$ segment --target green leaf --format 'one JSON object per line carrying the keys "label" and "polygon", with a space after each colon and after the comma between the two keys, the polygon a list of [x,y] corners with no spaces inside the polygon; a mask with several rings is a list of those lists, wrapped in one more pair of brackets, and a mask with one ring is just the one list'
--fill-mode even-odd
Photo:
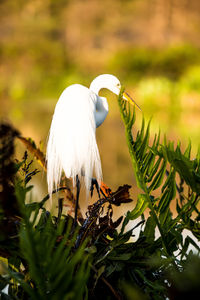
{"label": "green leaf", "polygon": [[144,157],[141,169],[141,171],[144,175],[145,176],[147,175],[149,166],[154,157],[153,153],[149,151],[149,152],[146,153]]}
{"label": "green leaf", "polygon": [[146,238],[146,239],[149,243],[153,243],[153,242],[155,238],[155,232],[156,224],[154,219],[151,215],[147,220],[144,231],[144,233],[143,233]]}
{"label": "green leaf", "polygon": [[142,141],[140,146],[138,150],[138,153],[140,161],[143,163],[143,158],[146,151],[149,140],[150,130],[150,121],[149,121],[146,131],[145,137],[144,137],[143,141]]}
{"label": "green leaf", "polygon": [[184,153],[184,156],[189,159],[190,159],[191,151],[191,141],[189,141],[188,147],[186,149]]}
{"label": "green leaf", "polygon": [[171,170],[162,188],[162,191],[163,193],[159,202],[158,206],[158,210],[162,213],[168,208],[170,203],[176,195],[176,188],[175,175],[175,171],[173,170]]}
{"label": "green leaf", "polygon": [[164,207],[165,208],[161,210],[160,213],[159,218],[161,226],[164,226],[168,228],[170,225],[171,217],[171,213],[169,207],[168,207],[170,202],[167,198],[166,201],[166,203]]}
{"label": "green leaf", "polygon": [[128,212],[127,216],[129,220],[133,220],[137,218],[141,215],[142,215],[145,210],[148,206],[148,200],[146,195],[144,194],[139,194],[138,197],[137,203],[134,209],[130,212]]}
{"label": "green leaf", "polygon": [[191,187],[193,191],[199,194],[200,194],[200,181],[199,181],[197,173],[195,172],[193,167],[194,165],[194,161],[189,160],[188,158],[181,154],[180,149],[178,146],[175,152],[171,150],[172,149],[168,146],[166,149],[167,156],[169,161],[176,171],[179,173],[180,177],[184,179],[187,184]]}
{"label": "green leaf", "polygon": [[160,168],[158,172],[155,176],[152,183],[151,183],[149,187],[149,191],[151,191],[157,189],[162,183],[165,173],[166,169],[167,161],[164,159]]}
{"label": "green leaf", "polygon": [[159,157],[154,165],[152,164],[150,164],[148,171],[149,176],[147,180],[149,182],[151,182],[152,179],[158,170],[160,164],[162,160],[162,157]]}
{"label": "green leaf", "polygon": [[107,257],[111,260],[118,260],[125,261],[130,259],[132,255],[131,253],[125,253],[118,255],[115,253],[111,252],[111,254]]}
{"label": "green leaf", "polygon": [[191,244],[196,248],[199,253],[200,251],[200,246],[189,236],[187,236],[187,239],[189,242]]}

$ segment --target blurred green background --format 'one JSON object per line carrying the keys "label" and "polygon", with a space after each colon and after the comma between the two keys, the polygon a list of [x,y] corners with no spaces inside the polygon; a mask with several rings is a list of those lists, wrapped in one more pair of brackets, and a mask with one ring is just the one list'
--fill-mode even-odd
{"label": "blurred green background", "polygon": [[[190,138],[192,143],[194,154],[198,146],[200,135],[200,42],[199,38],[200,28],[200,2],[196,0],[101,0],[0,0],[0,117],[11,121],[13,125],[19,129],[24,136],[32,137],[38,144],[41,140],[45,151],[47,137],[55,105],[63,89],[73,83],[81,83],[88,86],[93,78],[102,73],[110,73],[117,76],[142,109],[146,120],[153,116],[151,131],[152,135],[160,129],[170,139],[176,140],[180,139],[184,148]],[[126,144],[123,125],[119,115],[116,97],[106,91],[102,91],[101,95],[107,95],[110,109],[109,115],[104,123],[97,131],[97,139],[101,155],[104,178],[105,182],[113,189],[125,183],[134,184],[134,178],[131,167]],[[47,193],[45,173],[37,183],[38,195]],[[138,127],[142,115],[138,110]],[[18,144],[19,152],[24,147]]]}

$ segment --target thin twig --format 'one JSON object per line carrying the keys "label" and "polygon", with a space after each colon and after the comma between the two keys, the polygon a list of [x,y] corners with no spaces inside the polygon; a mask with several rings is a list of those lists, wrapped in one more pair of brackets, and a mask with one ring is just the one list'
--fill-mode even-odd
{"label": "thin twig", "polygon": [[[116,290],[115,292],[115,290],[110,283],[106,280],[104,276],[101,275],[100,278],[107,286],[110,290],[116,299],[121,300],[122,300],[122,298]],[[98,271],[92,264],[91,267],[95,273],[98,273]]]}

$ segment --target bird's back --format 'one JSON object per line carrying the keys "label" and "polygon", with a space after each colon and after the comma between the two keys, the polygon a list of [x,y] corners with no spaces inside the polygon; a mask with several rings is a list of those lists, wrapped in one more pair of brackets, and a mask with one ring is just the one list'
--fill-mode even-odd
{"label": "bird's back", "polygon": [[52,192],[54,183],[56,187],[60,180],[62,169],[63,169],[67,177],[72,177],[74,181],[77,174],[80,178],[83,174],[87,191],[90,187],[90,183],[94,168],[96,174],[97,180],[101,180],[102,175],[100,158],[95,135],[96,127],[94,114],[96,109],[95,106],[97,95],[87,88],[81,85],[75,84],[65,89],[61,95],[56,106],[51,126],[47,148],[47,177],[50,194]]}

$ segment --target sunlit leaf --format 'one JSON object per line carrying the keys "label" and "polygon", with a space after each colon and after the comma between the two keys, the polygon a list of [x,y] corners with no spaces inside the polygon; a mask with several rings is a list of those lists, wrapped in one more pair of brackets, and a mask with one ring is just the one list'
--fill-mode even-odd
{"label": "sunlit leaf", "polygon": [[128,219],[133,220],[137,218],[141,215],[142,215],[145,210],[148,206],[148,202],[147,198],[145,194],[139,194],[138,197],[137,203],[135,207],[132,211],[127,214]]}

